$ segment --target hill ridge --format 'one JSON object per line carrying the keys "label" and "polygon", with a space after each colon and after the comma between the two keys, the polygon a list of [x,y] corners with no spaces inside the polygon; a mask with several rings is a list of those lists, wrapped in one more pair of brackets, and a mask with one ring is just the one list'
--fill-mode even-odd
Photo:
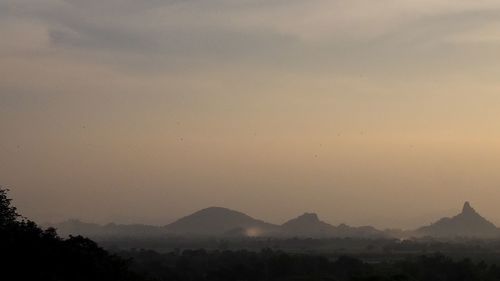
{"label": "hill ridge", "polygon": [[132,224],[128,225],[111,223],[104,225],[86,223],[76,220],[70,220],[57,224],[49,225],[60,229],[63,235],[80,234],[91,237],[102,236],[160,236],[165,235],[228,236],[233,237],[242,236],[295,237],[324,238],[329,237],[345,237],[378,238],[383,237],[404,238],[428,236],[440,238],[453,237],[468,237],[489,238],[500,237],[500,231],[495,225],[480,215],[467,200],[463,205],[461,212],[454,216],[441,218],[430,224],[420,227],[415,230],[380,230],[372,226],[364,226],[354,227],[346,224],[332,225],[320,219],[317,213],[306,212],[279,225],[257,219],[239,211],[223,207],[213,206],[201,209],[183,217],[165,226],[154,226],[139,224]]}
{"label": "hill ridge", "polygon": [[429,225],[421,227],[415,231],[417,235],[424,235],[438,237],[476,237],[489,238],[498,237],[500,233],[498,228],[491,222],[479,214],[471,205],[467,200],[464,204],[460,213],[452,217],[444,217]]}

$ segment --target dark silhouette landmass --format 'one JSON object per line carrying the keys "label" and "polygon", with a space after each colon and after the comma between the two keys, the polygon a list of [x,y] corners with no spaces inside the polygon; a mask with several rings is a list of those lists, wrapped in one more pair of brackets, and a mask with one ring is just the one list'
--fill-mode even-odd
{"label": "dark silhouette landmass", "polygon": [[297,217],[286,222],[281,226],[281,230],[284,235],[288,235],[306,237],[313,237],[317,238],[326,237],[332,236],[335,232],[335,227],[325,222],[320,220],[317,214],[313,213],[305,213]]}
{"label": "dark silhouette landmass", "polygon": [[421,227],[415,231],[417,235],[423,235],[435,237],[453,237],[457,236],[468,237],[491,238],[499,237],[499,229],[492,223],[483,217],[472,208],[469,202],[465,202],[462,209],[462,212],[455,216],[450,218],[443,218],[428,226]]}
{"label": "dark silhouette landmass", "polygon": [[244,229],[246,234],[250,236],[256,236],[264,234],[273,233],[278,230],[278,226],[255,219],[243,213],[225,208],[219,207],[211,207],[209,208],[203,209],[180,219],[166,226],[165,225],[165,230],[171,233],[197,235],[222,235],[236,231],[240,231]]}
{"label": "dark silhouette landmass", "polygon": [[387,237],[387,234],[370,226],[354,227],[345,224],[341,224],[337,226],[334,226],[320,220],[317,214],[313,213],[304,213],[304,214],[283,224],[280,229],[282,235],[287,236],[301,237],[322,238],[334,237],[373,238]]}
{"label": "dark silhouette landmass", "polygon": [[124,225],[112,224],[102,225],[85,223],[78,220],[71,220],[58,224],[49,225],[58,229],[62,236],[73,235],[83,235],[95,238],[110,237],[159,237],[168,235],[189,236],[247,237],[280,237],[284,238],[292,237],[327,238],[343,237],[362,238],[391,238],[405,239],[413,237],[421,237],[425,236],[439,238],[467,237],[486,238],[500,238],[500,232],[498,228],[479,214],[466,201],[461,213],[451,218],[443,218],[430,225],[411,230],[390,229],[380,230],[370,226],[364,226],[356,227],[343,224],[335,226],[323,221],[314,213],[305,213],[280,225],[273,224],[257,219],[238,211],[220,207],[210,207],[193,213],[165,226],[131,225]]}
{"label": "dark silhouette landmass", "polygon": [[72,219],[56,224],[47,224],[48,227],[56,228],[61,236],[78,235],[93,237],[154,237],[166,235],[166,231],[162,227],[142,224],[120,224],[110,223],[105,225],[83,222],[77,219]]}

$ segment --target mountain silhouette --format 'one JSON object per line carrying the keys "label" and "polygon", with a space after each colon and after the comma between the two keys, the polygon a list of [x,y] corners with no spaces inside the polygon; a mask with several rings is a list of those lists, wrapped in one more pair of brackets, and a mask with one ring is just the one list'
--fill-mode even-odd
{"label": "mountain silhouette", "polygon": [[306,213],[288,221],[281,226],[281,233],[285,235],[299,236],[316,237],[323,237],[332,236],[335,231],[335,227],[318,219],[318,215],[314,213]]}
{"label": "mountain silhouette", "polygon": [[455,216],[450,218],[443,218],[432,224],[431,225],[422,227],[416,230],[416,235],[421,235],[437,237],[471,237],[490,238],[499,236],[500,233],[497,227],[492,223],[483,217],[471,206],[469,202],[465,202],[462,209],[462,212]]}
{"label": "mountain silhouette", "polygon": [[355,227],[344,224],[339,224],[335,229],[335,236],[339,237],[368,238],[386,238],[391,236],[386,232],[379,230],[374,227],[370,226],[363,226]]}
{"label": "mountain silhouette", "polygon": [[381,231],[369,226],[353,227],[345,224],[341,224],[337,226],[334,226],[320,220],[317,214],[313,213],[306,213],[296,218],[292,219],[281,225],[280,234],[286,236],[291,236],[304,237],[317,238],[338,237],[343,238],[347,237],[366,238],[370,238],[387,237],[388,235]]}
{"label": "mountain silhouette", "polygon": [[223,235],[227,233],[232,233],[236,231],[243,232],[248,236],[258,236],[273,232],[277,230],[278,226],[255,219],[243,213],[229,209],[220,207],[208,207],[210,208],[203,209],[192,214],[184,217],[164,227],[169,233],[199,235]]}
{"label": "mountain silhouette", "polygon": [[83,235],[97,240],[113,237],[131,238],[135,237],[146,238],[163,237],[171,235],[179,236],[206,236],[239,237],[257,236],[278,237],[302,237],[313,238],[346,237],[375,238],[390,236],[385,233],[370,226],[352,227],[344,224],[334,226],[320,220],[316,213],[305,213],[280,225],[271,224],[251,217],[241,212],[221,207],[210,207],[198,211],[163,227],[138,224],[132,224],[128,225],[111,223],[103,225],[85,222],[75,219],[68,220],[57,224],[46,224],[47,227],[53,227],[57,229],[61,236],[66,237],[70,235]]}
{"label": "mountain silhouette", "polygon": [[370,226],[355,227],[344,224],[336,226],[327,223],[319,219],[318,215],[314,213],[305,213],[280,225],[271,224],[254,218],[238,211],[220,207],[210,207],[193,213],[165,226],[151,226],[138,224],[122,225],[113,223],[102,225],[82,222],[78,220],[71,220],[57,224],[47,225],[56,228],[62,236],[77,235],[82,235],[96,239],[111,237],[163,237],[171,235],[192,236],[251,237],[253,236],[284,237],[328,238],[333,237],[350,238],[402,238],[427,236],[439,238],[458,237],[467,237],[490,238],[500,237],[500,230],[492,223],[484,218],[474,210],[469,203],[465,202],[461,213],[451,218],[443,218],[427,226],[421,227],[415,230],[388,230],[382,231]]}
{"label": "mountain silhouette", "polygon": [[110,223],[105,225],[83,222],[77,219],[72,219],[56,224],[46,224],[45,227],[54,227],[62,237],[68,237],[71,235],[81,235],[92,238],[117,237],[139,237],[162,236],[166,234],[165,230],[158,226],[154,226],[139,224],[120,224]]}

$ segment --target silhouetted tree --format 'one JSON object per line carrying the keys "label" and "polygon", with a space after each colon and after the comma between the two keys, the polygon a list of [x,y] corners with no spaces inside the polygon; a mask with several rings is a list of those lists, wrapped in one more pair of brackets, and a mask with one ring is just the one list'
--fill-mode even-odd
{"label": "silhouetted tree", "polygon": [[89,239],[79,236],[63,239],[58,236],[55,229],[51,228],[44,230],[39,227],[33,222],[20,216],[17,212],[15,207],[11,205],[11,200],[7,195],[7,189],[0,188],[0,280],[6,280],[10,281],[21,280],[73,281],[88,280],[106,281],[111,280],[140,280],[137,275],[128,270],[128,262],[114,255],[110,254]]}
{"label": "silhouetted tree", "polygon": [[16,221],[20,216],[19,216],[15,207],[11,205],[11,200],[12,199],[8,198],[7,193],[9,190],[0,186],[0,228],[4,228],[8,225],[14,224]]}

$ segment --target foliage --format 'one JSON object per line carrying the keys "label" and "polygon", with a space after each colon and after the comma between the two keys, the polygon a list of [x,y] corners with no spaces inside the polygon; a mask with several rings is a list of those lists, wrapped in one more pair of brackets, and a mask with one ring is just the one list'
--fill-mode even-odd
{"label": "foliage", "polygon": [[488,265],[483,262],[473,262],[469,259],[455,260],[440,254],[413,257],[396,261],[367,263],[355,258],[344,256],[334,259],[329,259],[325,256],[318,256],[307,254],[295,254],[267,249],[257,252],[243,250],[237,251],[207,251],[202,250],[187,250],[162,254],[148,250],[138,250],[122,252],[121,255],[134,259],[133,269],[156,280],[203,281],[247,280],[248,281],[267,280],[271,281],[300,280],[373,281],[405,281],[471,281],[478,280],[487,281],[500,280],[500,268],[494,265]]}
{"label": "foliage", "polygon": [[20,217],[17,212],[16,208],[13,206],[11,206],[11,200],[7,195],[8,189],[2,189],[0,186],[0,227],[6,227],[7,225],[15,223],[18,218]]}
{"label": "foliage", "polygon": [[11,199],[7,198],[7,189],[0,189],[0,280],[51,280],[58,281],[71,280],[75,281],[84,280],[124,280],[139,280],[137,275],[128,270],[128,262],[116,256],[110,254],[101,248],[94,242],[86,238],[79,236],[63,239],[57,236],[55,229],[51,228],[44,230],[37,226],[34,222],[21,218],[17,213],[15,207],[11,206]]}

